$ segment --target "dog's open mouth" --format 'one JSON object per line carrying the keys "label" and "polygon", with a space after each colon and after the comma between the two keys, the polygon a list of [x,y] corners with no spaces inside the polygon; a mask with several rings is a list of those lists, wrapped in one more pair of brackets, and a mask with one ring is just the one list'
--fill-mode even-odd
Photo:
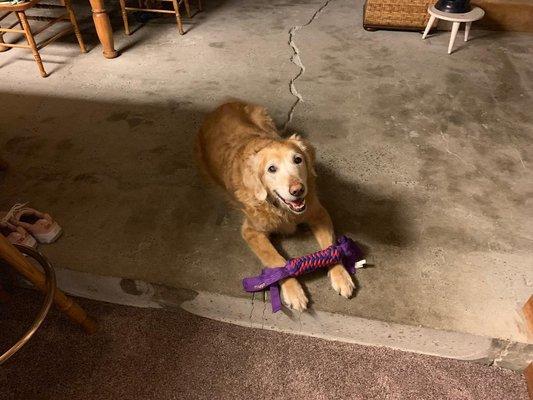
{"label": "dog's open mouth", "polygon": [[280,195],[276,192],[275,193],[282,202],[293,212],[299,214],[304,212],[306,208],[306,203],[304,198],[300,198],[292,201],[286,200]]}

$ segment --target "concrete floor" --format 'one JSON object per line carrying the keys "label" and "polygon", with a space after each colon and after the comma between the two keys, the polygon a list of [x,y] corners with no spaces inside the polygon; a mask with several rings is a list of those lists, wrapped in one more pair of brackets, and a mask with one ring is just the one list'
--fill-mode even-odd
{"label": "concrete floor", "polygon": [[[305,71],[294,84],[303,101],[296,106],[289,129],[306,135],[317,146],[320,191],[339,232],[349,234],[364,246],[374,267],[358,272],[358,295],[349,301],[335,294],[320,274],[304,279],[314,309],[403,324],[435,328],[527,342],[518,310],[533,292],[533,225],[531,156],[533,148],[533,35],[474,31],[470,43],[458,42],[455,54],[446,55],[448,33],[439,33],[423,42],[419,33],[377,31],[368,33],[361,28],[362,2],[332,0],[310,24],[292,33]],[[116,60],[104,60],[98,47],[80,56],[73,39],[47,48],[41,53],[51,76],[41,80],[29,55],[18,49],[0,54],[0,90],[4,106],[0,122],[0,144],[12,170],[2,175],[0,208],[22,200],[53,214],[66,230],[57,244],[41,247],[56,265],[74,270],[141,280],[192,290],[246,297],[239,280],[260,270],[260,265],[239,236],[240,214],[226,205],[218,194],[205,186],[197,175],[191,152],[192,140],[205,113],[229,95],[266,105],[280,126],[284,126],[295,99],[288,86],[300,70],[291,60],[293,49],[288,45],[290,28],[308,23],[323,2],[269,2],[207,1],[206,11],[194,17],[191,31],[180,38],[171,18],[152,22],[126,38],[116,12],[114,20],[116,45],[124,53]],[[295,257],[316,248],[308,233],[277,241],[287,254]],[[89,26],[84,35],[90,40],[94,35]]]}

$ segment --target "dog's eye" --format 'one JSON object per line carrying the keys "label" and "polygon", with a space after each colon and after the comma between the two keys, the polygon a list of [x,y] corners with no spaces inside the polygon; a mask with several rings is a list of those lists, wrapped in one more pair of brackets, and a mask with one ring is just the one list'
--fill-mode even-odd
{"label": "dog's eye", "polygon": [[270,167],[269,165],[268,172],[273,173],[275,173],[277,170],[276,166],[272,165]]}
{"label": "dog's eye", "polygon": [[295,164],[298,164],[302,163],[303,160],[301,156],[297,155],[295,155],[293,160]]}

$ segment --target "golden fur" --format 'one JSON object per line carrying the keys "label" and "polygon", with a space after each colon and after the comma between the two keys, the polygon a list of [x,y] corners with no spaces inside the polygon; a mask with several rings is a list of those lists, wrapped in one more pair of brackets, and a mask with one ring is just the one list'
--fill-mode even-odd
{"label": "golden fur", "polygon": [[[320,203],[315,191],[314,150],[310,144],[294,135],[287,139],[281,137],[267,111],[263,107],[236,101],[223,104],[206,117],[197,138],[196,153],[200,166],[207,175],[227,192],[243,211],[245,218],[242,228],[242,236],[266,267],[281,266],[286,262],[270,242],[269,237],[271,233],[293,233],[299,223],[308,223],[322,249],[331,245],[334,239],[333,227],[330,216]],[[281,293],[285,305],[300,311],[307,307],[307,298],[296,278],[290,278],[281,283]],[[349,298],[354,287],[351,277],[341,265],[335,265],[329,272],[333,288],[341,295]]]}

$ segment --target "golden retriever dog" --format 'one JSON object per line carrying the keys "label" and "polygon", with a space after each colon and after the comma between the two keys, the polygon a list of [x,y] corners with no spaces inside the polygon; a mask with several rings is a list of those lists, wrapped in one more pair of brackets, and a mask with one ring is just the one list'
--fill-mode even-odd
{"label": "golden retriever dog", "polygon": [[[287,262],[272,245],[269,236],[274,233],[290,234],[294,232],[298,224],[304,223],[308,224],[321,248],[326,248],[334,242],[334,230],[329,214],[319,201],[315,189],[314,150],[310,144],[295,135],[285,139],[280,136],[264,107],[236,101],[222,105],[206,117],[197,137],[196,148],[197,157],[201,168],[208,176],[224,189],[243,211],[245,218],[242,227],[242,236],[266,268],[282,266]],[[285,305],[299,311],[306,310],[308,300],[299,282],[294,278],[288,278],[281,283],[281,296]],[[329,275],[333,289],[346,298],[350,297],[354,288],[352,278],[341,264],[329,268]]]}

